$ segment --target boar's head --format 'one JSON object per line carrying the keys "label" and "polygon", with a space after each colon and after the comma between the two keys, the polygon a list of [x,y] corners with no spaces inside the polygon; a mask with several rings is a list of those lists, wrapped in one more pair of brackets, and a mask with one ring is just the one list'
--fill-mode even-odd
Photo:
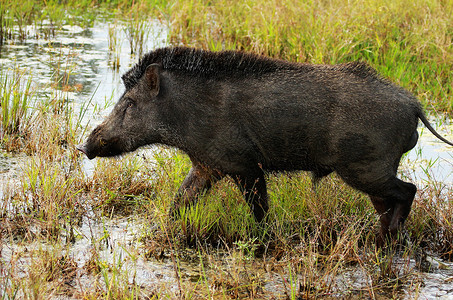
{"label": "boar's head", "polygon": [[91,132],[86,142],[76,147],[85,154],[90,160],[98,156],[103,157],[116,156],[126,152],[131,152],[142,146],[160,142],[160,137],[156,117],[157,113],[156,108],[156,99],[159,94],[160,88],[160,66],[157,64],[152,64],[147,67],[144,73],[133,86],[126,85],[126,90],[109,115],[104,121]]}

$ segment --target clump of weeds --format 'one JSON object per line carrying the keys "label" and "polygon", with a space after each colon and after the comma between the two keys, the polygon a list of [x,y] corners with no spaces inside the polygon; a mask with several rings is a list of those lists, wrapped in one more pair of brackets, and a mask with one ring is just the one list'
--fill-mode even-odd
{"label": "clump of weeds", "polygon": [[453,261],[453,229],[451,225],[453,221],[453,190],[450,186],[440,190],[431,187],[434,185],[428,185],[419,192],[419,196],[414,202],[413,209],[409,218],[407,229],[414,242],[424,248],[424,251],[428,251],[432,253],[438,253],[444,260]]}
{"label": "clump of weeds", "polygon": [[16,65],[13,69],[3,70],[0,76],[0,109],[1,113],[0,128],[0,137],[1,147],[8,151],[16,151],[20,149],[23,141],[28,136],[32,120],[32,115],[31,108],[34,104],[35,89],[32,85],[32,75],[26,76],[26,70],[21,70]]}
{"label": "clump of weeds", "polygon": [[127,215],[137,211],[153,197],[153,189],[149,177],[150,174],[141,157],[135,154],[131,154],[123,159],[102,160],[98,160],[97,165],[92,177],[85,184],[85,190],[91,199],[96,199],[94,206],[107,214],[113,213]]}
{"label": "clump of weeds", "polygon": [[116,23],[112,25],[109,25],[108,32],[109,35],[108,44],[109,51],[108,55],[108,59],[110,67],[115,71],[118,71],[120,66],[120,62],[121,44],[120,38],[117,36],[119,35],[118,30],[119,25]]}
{"label": "clump of weeds", "polygon": [[125,32],[129,43],[131,54],[135,54],[139,56],[143,55],[145,50],[143,46],[149,35],[150,29],[148,20],[143,18],[143,16],[137,13],[132,17],[131,17],[129,22],[126,26]]}

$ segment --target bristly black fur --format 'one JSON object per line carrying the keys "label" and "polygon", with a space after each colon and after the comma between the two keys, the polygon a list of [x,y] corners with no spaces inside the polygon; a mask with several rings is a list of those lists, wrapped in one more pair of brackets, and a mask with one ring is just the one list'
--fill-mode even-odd
{"label": "bristly black fur", "polygon": [[354,61],[356,62],[353,62],[342,64],[335,66],[338,70],[343,72],[344,73],[349,73],[363,79],[369,79],[387,81],[381,77],[374,68],[373,68],[366,63],[364,62],[358,61]]}
{"label": "bristly black fur", "polygon": [[[222,78],[233,75],[237,78],[244,76],[261,76],[268,73],[277,71],[290,70],[309,71],[314,69],[316,65],[292,63],[255,54],[236,51],[226,51],[214,52],[185,47],[168,47],[157,49],[146,54],[140,59],[138,63],[125,73],[122,78],[127,90],[136,85],[148,66],[155,63],[159,64],[166,70],[177,71],[191,73],[192,75],[207,78]],[[346,73],[350,73],[362,78],[378,78],[377,72],[365,63],[358,62],[333,66],[319,65],[318,68],[336,69],[338,71]]]}
{"label": "bristly black fur", "polygon": [[257,55],[238,51],[228,51],[214,52],[191,48],[183,47],[169,47],[165,48],[161,48],[146,54],[141,58],[139,62],[122,76],[123,81],[127,90],[135,85],[144,73],[147,67],[151,64],[156,63],[161,65],[163,69],[174,71],[188,72],[194,74],[194,76],[199,76],[207,78],[221,78],[233,73],[238,77],[242,75],[260,75],[280,69],[290,67],[292,64]]}

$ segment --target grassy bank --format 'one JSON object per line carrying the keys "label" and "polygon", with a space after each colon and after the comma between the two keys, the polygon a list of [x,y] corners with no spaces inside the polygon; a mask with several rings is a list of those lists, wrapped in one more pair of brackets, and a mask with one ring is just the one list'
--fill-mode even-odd
{"label": "grassy bank", "polygon": [[[1,177],[0,204],[0,296],[7,299],[65,297],[89,299],[228,298],[269,298],[272,292],[286,299],[305,299],[321,297],[386,298],[416,297],[423,284],[419,271],[433,267],[424,259],[427,252],[447,261],[453,261],[453,189],[432,181],[420,188],[406,227],[412,245],[402,249],[394,244],[383,250],[374,245],[380,222],[368,197],[347,186],[335,175],[325,178],[315,193],[308,173],[268,174],[270,203],[268,222],[263,227],[256,224],[240,192],[230,178],[222,180],[194,206],[181,208],[179,217],[170,223],[168,212],[176,191],[190,168],[190,161],[182,152],[163,148],[141,151],[116,159],[97,159],[92,174],[87,175],[81,155],[74,149],[86,133],[81,120],[89,103],[77,108],[69,102],[64,93],[66,83],[56,78],[55,92],[37,100],[37,74],[15,67],[8,71],[2,69],[0,96],[2,113],[0,138],[2,151],[27,153],[16,170],[7,178]],[[114,1],[91,1],[1,2],[1,34],[3,43],[20,43],[27,39],[51,38],[57,28],[69,24],[89,27],[100,14],[108,20],[124,20],[127,28],[113,27],[109,44],[113,55],[117,48],[114,30],[125,30],[130,38],[131,48],[139,52],[143,29],[142,19],[157,18],[170,25],[170,42],[214,50],[240,49],[300,62],[329,63],[364,60],[376,67],[383,75],[415,92],[423,103],[433,110],[452,112],[452,9],[451,1],[396,1],[336,2],[316,1],[298,3],[287,1],[120,1]],[[140,275],[143,268],[149,268],[157,262],[163,264],[160,270]],[[354,278],[348,273],[361,274],[355,283]]]}
{"label": "grassy bank", "polygon": [[449,1],[388,1],[384,0],[368,1],[259,1],[196,1],[177,1],[170,9],[171,31],[170,35],[172,43],[181,43],[214,50],[227,49],[241,49],[299,62],[324,63],[338,63],[356,60],[366,61],[375,67],[383,75],[414,92],[424,104],[433,109],[451,112],[453,108],[453,75],[451,71],[451,65],[453,61],[453,34],[450,27],[453,22],[453,3]]}

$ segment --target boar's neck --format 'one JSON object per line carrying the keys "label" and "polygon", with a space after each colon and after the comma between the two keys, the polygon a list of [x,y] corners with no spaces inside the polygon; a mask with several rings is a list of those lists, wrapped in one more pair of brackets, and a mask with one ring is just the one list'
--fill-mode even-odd
{"label": "boar's neck", "polygon": [[179,148],[188,154],[192,157],[202,159],[204,151],[202,150],[217,134],[217,127],[220,118],[222,99],[221,85],[217,82],[202,78],[192,77],[182,74],[171,74],[162,85],[164,97],[161,114],[163,119],[162,123],[170,126],[162,136],[162,142],[167,145]]}

